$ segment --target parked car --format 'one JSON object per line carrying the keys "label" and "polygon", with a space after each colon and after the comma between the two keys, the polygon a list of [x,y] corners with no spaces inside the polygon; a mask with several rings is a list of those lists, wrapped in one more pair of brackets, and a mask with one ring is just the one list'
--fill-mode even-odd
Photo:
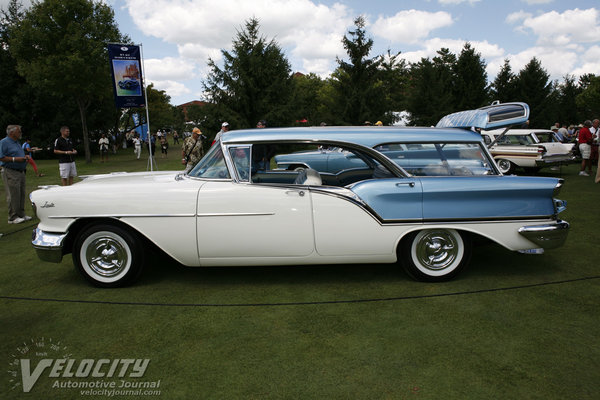
{"label": "parked car", "polygon": [[506,174],[514,172],[516,168],[521,167],[527,172],[536,172],[541,168],[567,164],[575,161],[575,143],[562,143],[553,131],[541,129],[511,129],[503,135],[504,129],[488,131],[483,131],[482,136],[487,146],[491,145],[490,150],[502,173]]}
{"label": "parked car", "polygon": [[[563,244],[570,225],[557,217],[566,204],[555,198],[564,182],[558,178],[502,176],[478,133],[471,131],[470,126],[494,127],[526,121],[529,113],[526,104],[518,103],[483,108],[466,114],[458,113],[445,117],[436,128],[369,127],[331,127],[241,130],[224,135],[189,173],[171,172],[115,173],[87,177],[83,181],[67,187],[47,186],[32,193],[30,197],[40,221],[33,235],[33,246],[42,260],[60,262],[65,254],[72,253],[75,267],[94,285],[105,287],[121,286],[133,282],[140,274],[148,257],[145,250],[152,245],[182,264],[193,267],[310,264],[387,263],[399,262],[413,278],[424,281],[450,280],[468,265],[473,244],[483,237],[511,250],[537,253]],[[314,156],[324,153],[329,163],[313,163]],[[294,164],[283,162],[293,154]]]}
{"label": "parked car", "polygon": [[138,87],[139,86],[139,82],[135,79],[125,79],[123,80],[118,82],[118,86],[122,89],[127,90],[131,90]]}

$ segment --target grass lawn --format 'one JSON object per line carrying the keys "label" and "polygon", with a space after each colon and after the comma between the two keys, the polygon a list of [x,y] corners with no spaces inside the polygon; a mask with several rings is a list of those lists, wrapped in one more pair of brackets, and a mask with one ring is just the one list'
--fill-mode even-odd
{"label": "grass lawn", "polygon": [[[39,261],[30,244],[33,223],[8,226],[4,186],[0,191],[0,274],[1,333],[0,352],[4,374],[0,379],[1,399],[70,399],[84,397],[79,389],[52,387],[60,384],[98,381],[130,384],[138,382],[161,382],[156,390],[166,399],[597,399],[600,392],[600,212],[600,185],[594,185],[592,177],[577,177],[578,166],[572,165],[559,171],[566,183],[559,197],[568,201],[568,209],[560,216],[572,224],[566,245],[541,255],[520,255],[492,245],[475,248],[470,268],[452,282],[433,284],[413,282],[395,265],[309,266],[193,269],[182,267],[166,259],[153,259],[135,287],[109,290],[92,288],[75,270],[69,255],[59,265]],[[81,378],[51,377],[50,367],[44,371],[28,394],[13,384],[21,382],[21,371],[13,362],[19,358],[31,359],[31,372],[41,359],[60,359],[67,355],[79,365],[85,360],[150,359],[143,378]],[[100,163],[98,156],[87,166],[81,156],[77,163],[80,175],[117,171],[146,171],[147,159],[136,161],[130,149],[112,155],[108,163]],[[47,176],[38,178],[28,171],[27,186],[30,191],[40,184],[59,184],[57,160],[41,160],[38,164]],[[181,169],[179,146],[171,146],[168,161],[157,156],[158,170]],[[156,397],[146,392],[121,396]],[[541,175],[555,175],[559,172],[547,170]]]}

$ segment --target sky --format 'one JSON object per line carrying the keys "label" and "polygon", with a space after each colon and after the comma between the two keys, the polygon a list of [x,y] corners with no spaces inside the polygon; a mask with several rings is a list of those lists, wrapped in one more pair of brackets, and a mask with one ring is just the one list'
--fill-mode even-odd
{"label": "sky", "polygon": [[[146,82],[152,82],[157,89],[166,91],[174,105],[203,99],[202,82],[208,71],[207,62],[209,56],[220,65],[222,50],[231,50],[232,42],[247,20],[254,17],[260,21],[260,33],[268,39],[274,39],[280,46],[295,72],[312,73],[326,78],[336,67],[336,57],[347,58],[341,40],[353,26],[354,19],[361,14],[366,20],[366,33],[375,42],[370,56],[399,52],[407,62],[418,62],[422,57],[431,58],[443,47],[458,55],[466,42],[471,44],[487,64],[488,79],[492,81],[507,58],[514,73],[518,71],[536,56],[553,80],[562,81],[566,74],[578,76],[587,73],[600,74],[600,0],[370,0],[366,1],[352,0],[102,0],[113,8],[120,31],[128,35],[135,44],[142,44]],[[0,6],[5,9],[9,0],[0,0]],[[28,5],[30,0],[22,0],[23,5]]]}

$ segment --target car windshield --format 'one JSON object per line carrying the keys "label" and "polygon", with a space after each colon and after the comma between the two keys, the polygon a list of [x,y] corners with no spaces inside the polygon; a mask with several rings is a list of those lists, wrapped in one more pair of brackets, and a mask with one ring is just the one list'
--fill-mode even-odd
{"label": "car windshield", "polygon": [[493,175],[497,174],[482,148],[478,143],[394,143],[374,147],[409,173],[416,176],[461,176],[484,175]]}
{"label": "car windshield", "polygon": [[221,149],[219,145],[215,144],[206,155],[188,174],[189,176],[201,178],[218,179],[229,179],[231,178]]}

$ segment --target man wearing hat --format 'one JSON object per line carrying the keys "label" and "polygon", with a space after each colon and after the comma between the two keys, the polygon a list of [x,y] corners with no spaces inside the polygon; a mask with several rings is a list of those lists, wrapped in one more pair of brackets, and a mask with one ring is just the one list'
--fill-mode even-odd
{"label": "man wearing hat", "polygon": [[192,135],[184,140],[182,147],[182,164],[186,165],[184,172],[186,173],[190,171],[202,158],[204,154],[203,150],[201,137],[202,133],[199,128],[195,127],[192,132]]}
{"label": "man wearing hat", "polygon": [[229,126],[228,122],[223,122],[221,128],[221,129],[216,135],[212,143],[213,144],[218,141],[220,140],[221,136],[229,131]]}

